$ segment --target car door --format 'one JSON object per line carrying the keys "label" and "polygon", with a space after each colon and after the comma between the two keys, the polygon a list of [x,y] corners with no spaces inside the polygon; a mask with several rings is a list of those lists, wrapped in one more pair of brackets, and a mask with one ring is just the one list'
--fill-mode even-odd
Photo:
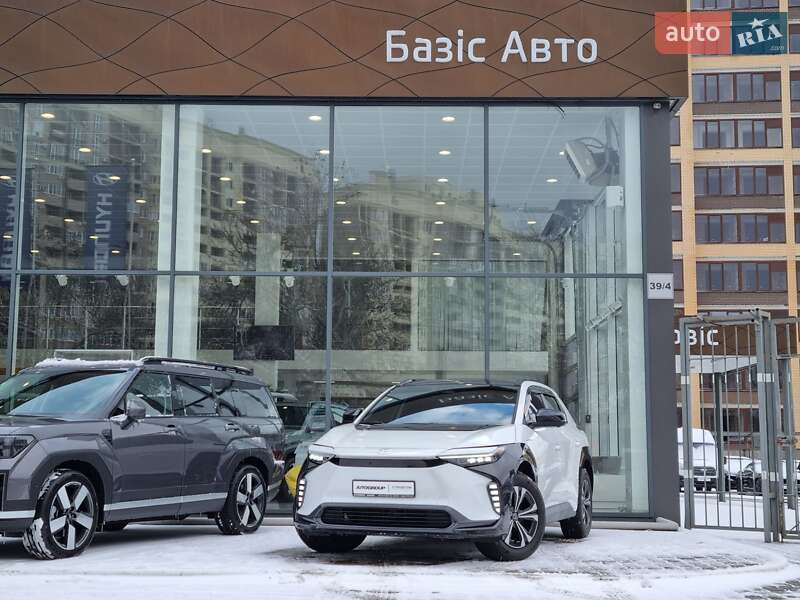
{"label": "car door", "polygon": [[126,423],[112,419],[111,424],[111,440],[117,462],[115,476],[115,486],[112,503],[105,510],[132,511],[139,517],[168,515],[177,510],[183,477],[185,455],[185,440],[175,417],[170,377],[166,373],[140,372],[129,387],[115,412],[123,416],[128,405],[134,403],[145,407],[146,417],[138,421]]}
{"label": "car door", "polygon": [[563,455],[562,451],[563,437],[556,427],[536,427],[535,422],[536,413],[544,407],[544,401],[540,392],[535,388],[531,387],[526,391],[524,417],[523,422],[528,438],[526,443],[536,460],[537,464],[538,485],[545,501],[545,506],[552,506],[562,501],[559,497],[559,479],[563,470]]}
{"label": "car door", "polygon": [[559,399],[545,391],[541,394],[545,408],[561,411],[567,419],[566,425],[554,429],[560,435],[561,461],[562,470],[556,484],[556,495],[560,503],[568,503],[577,510],[579,479],[579,473],[583,449],[585,445],[585,436],[579,429],[564,405]]}
{"label": "car door", "polygon": [[182,408],[181,425],[186,441],[186,464],[183,481],[182,494],[187,505],[217,498],[227,492],[228,482],[222,480],[220,465],[226,446],[237,431],[226,431],[225,419],[218,416],[216,398],[210,377],[183,373],[172,375],[174,390]]}

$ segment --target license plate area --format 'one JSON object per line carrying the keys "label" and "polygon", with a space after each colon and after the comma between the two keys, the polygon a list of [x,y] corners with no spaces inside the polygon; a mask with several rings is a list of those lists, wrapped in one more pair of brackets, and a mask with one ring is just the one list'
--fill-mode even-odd
{"label": "license plate area", "polygon": [[361,480],[352,480],[352,495],[355,497],[375,497],[398,498],[411,498],[415,497],[415,482],[411,481],[383,481]]}

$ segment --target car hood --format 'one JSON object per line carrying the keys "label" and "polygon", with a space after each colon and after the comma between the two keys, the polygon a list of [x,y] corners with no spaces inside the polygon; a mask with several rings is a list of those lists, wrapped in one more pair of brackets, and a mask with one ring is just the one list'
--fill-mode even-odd
{"label": "car hood", "polygon": [[469,448],[493,446],[515,443],[515,428],[511,425],[473,431],[436,431],[372,429],[357,429],[353,424],[346,424],[332,429],[316,441],[314,445],[333,447],[336,456],[354,458],[371,457],[434,458],[449,450],[460,448]]}
{"label": "car hood", "polygon": [[63,423],[63,420],[49,417],[6,416],[0,416],[0,435],[6,434],[23,433],[27,433],[38,428]]}

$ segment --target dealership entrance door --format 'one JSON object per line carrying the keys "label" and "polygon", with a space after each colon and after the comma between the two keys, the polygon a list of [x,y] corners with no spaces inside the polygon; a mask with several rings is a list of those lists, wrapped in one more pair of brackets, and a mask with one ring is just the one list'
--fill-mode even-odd
{"label": "dealership entrance door", "polygon": [[678,431],[678,446],[685,527],[761,530],[767,542],[800,537],[800,519],[798,509],[798,481],[800,474],[798,459],[798,415],[796,398],[800,390],[795,382],[800,381],[800,357],[798,353],[799,318],[773,319],[768,312],[756,311],[726,316],[687,317],[680,320],[681,355],[679,368],[683,393],[682,426]]}

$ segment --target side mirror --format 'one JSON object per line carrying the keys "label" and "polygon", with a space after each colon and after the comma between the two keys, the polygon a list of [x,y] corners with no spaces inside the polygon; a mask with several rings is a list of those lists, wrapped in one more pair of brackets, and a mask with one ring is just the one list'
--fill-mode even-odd
{"label": "side mirror", "polygon": [[146,407],[136,403],[132,403],[127,406],[126,411],[126,415],[130,421],[138,421],[144,419],[146,416]]}
{"label": "side mirror", "polygon": [[538,428],[549,427],[561,427],[567,423],[567,418],[560,410],[542,408],[536,415],[536,419],[534,427]]}
{"label": "side mirror", "polygon": [[343,413],[342,418],[342,424],[353,423],[358,417],[362,413],[363,409],[358,408],[356,409],[351,409]]}

